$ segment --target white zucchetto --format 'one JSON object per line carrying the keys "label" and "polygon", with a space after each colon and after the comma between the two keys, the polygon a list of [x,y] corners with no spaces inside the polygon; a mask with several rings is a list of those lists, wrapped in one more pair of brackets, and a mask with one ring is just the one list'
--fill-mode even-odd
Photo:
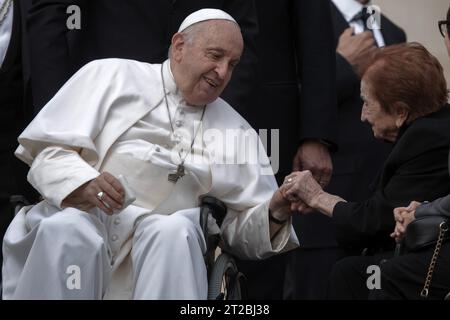
{"label": "white zucchetto", "polygon": [[237,24],[236,20],[232,16],[225,12],[219,9],[205,8],[207,9],[201,9],[192,13],[186,17],[179,27],[178,32],[181,32],[192,25],[202,21],[213,20],[217,19],[220,20],[226,20],[231,21]]}

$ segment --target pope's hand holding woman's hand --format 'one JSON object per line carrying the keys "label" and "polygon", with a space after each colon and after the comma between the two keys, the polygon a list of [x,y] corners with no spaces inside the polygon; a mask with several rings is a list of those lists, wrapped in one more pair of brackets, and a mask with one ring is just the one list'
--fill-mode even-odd
{"label": "pope's hand holding woman's hand", "polygon": [[291,210],[295,210],[305,212],[305,208],[307,209],[311,208],[319,211],[328,216],[332,216],[334,207],[337,203],[345,200],[337,196],[329,194],[325,192],[309,170],[297,171],[292,173],[286,177],[284,182],[280,189],[283,196],[284,197],[291,202]]}
{"label": "pope's hand holding woman's hand", "polygon": [[295,208],[299,211],[301,211],[307,207],[312,205],[316,199],[317,196],[323,191],[320,185],[314,178],[312,174],[309,170],[304,171],[297,171],[292,173],[286,177],[282,186],[281,191],[284,197],[292,203],[291,208]]}

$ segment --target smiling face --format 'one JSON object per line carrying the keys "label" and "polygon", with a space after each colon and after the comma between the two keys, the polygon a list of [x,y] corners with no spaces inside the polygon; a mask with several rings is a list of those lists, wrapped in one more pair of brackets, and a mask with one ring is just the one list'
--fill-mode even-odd
{"label": "smiling face", "polygon": [[234,22],[223,20],[210,20],[192,26],[190,31],[175,34],[172,40],[171,65],[175,81],[183,96],[187,103],[194,106],[203,106],[212,102],[219,97],[230,80],[234,68],[238,63],[243,50],[243,41],[239,27]]}
{"label": "smiling face", "polygon": [[375,138],[382,139],[392,142],[396,140],[399,130],[399,129],[406,119],[403,115],[389,114],[382,108],[380,103],[375,98],[372,92],[369,80],[363,78],[361,82],[361,97],[364,103],[362,108],[361,117],[361,121],[370,123]]}

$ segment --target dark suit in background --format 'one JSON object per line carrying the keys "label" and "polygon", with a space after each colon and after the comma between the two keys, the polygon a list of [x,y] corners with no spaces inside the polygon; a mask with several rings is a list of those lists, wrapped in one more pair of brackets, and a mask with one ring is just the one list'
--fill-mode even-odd
{"label": "dark suit in background", "polygon": [[[13,20],[11,34],[5,58],[0,69],[0,173],[1,177],[0,182],[0,236],[2,240],[8,226],[13,217],[13,209],[10,203],[10,197],[13,195],[24,195],[31,201],[35,199],[35,194],[26,179],[27,167],[20,161],[14,157],[14,152],[18,145],[17,138],[20,133],[28,122],[31,114],[31,101],[30,86],[28,85],[29,77],[26,52],[23,41],[24,22],[21,18],[23,11],[28,3],[27,1],[13,1]],[[0,266],[2,263],[2,257],[0,252]]]}
{"label": "dark suit in background", "polygon": [[[237,110],[244,116],[255,129],[279,129],[279,163],[280,167],[276,176],[279,183],[291,172],[294,157],[301,143],[308,139],[322,140],[334,145],[337,132],[337,117],[335,89],[334,56],[329,1],[323,0],[282,0],[278,1],[268,0],[258,0],[256,3],[258,15],[259,33],[257,39],[258,75],[252,104],[248,110],[238,106]],[[283,295],[283,287],[285,268],[285,257],[288,253],[262,261],[238,261],[239,268],[246,274],[248,280],[249,298],[254,299],[281,299]],[[269,148],[268,152],[273,158],[274,154]],[[300,233],[300,243],[304,242]]]}
{"label": "dark suit in background", "polygon": [[[31,59],[34,107],[37,111],[45,105],[72,74],[89,61],[97,59],[113,57],[131,59],[152,63],[160,63],[167,58],[172,36],[186,16],[200,8],[219,8],[231,14],[241,26],[245,44],[244,56],[233,74],[233,78],[222,96],[233,106],[244,106],[252,97],[247,93],[255,78],[254,70],[256,61],[254,47],[254,38],[257,32],[256,13],[253,0],[160,0],[156,1],[140,0],[115,1],[105,0],[34,0],[28,16],[29,36]],[[70,15],[65,12],[70,5],[77,5],[81,10],[81,29],[69,30],[65,24]]]}
{"label": "dark suit in background", "polygon": [[[333,166],[333,176],[326,191],[339,196],[349,201],[361,201],[367,199],[371,194],[376,184],[375,177],[379,174],[391,148],[391,144],[375,139],[369,125],[360,121],[363,102],[360,98],[360,79],[346,59],[336,52],[336,78],[338,109],[338,133],[337,137],[338,151],[332,154]],[[316,213],[294,217],[294,224],[302,245],[291,257],[288,266],[288,273],[292,279],[291,298],[296,299],[325,299],[329,274],[334,263],[339,259],[348,255],[361,253],[361,249],[354,250],[350,248],[339,248],[335,238],[335,229],[331,219],[321,214]],[[386,46],[406,41],[405,33],[382,14],[381,19],[381,30]],[[332,19],[334,31],[334,43],[336,49],[340,35],[350,26],[332,2]]]}

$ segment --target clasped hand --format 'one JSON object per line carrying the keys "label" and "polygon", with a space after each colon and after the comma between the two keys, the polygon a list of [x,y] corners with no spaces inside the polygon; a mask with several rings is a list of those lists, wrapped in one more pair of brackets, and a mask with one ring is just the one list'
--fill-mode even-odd
{"label": "clasped hand", "polygon": [[416,201],[412,201],[408,207],[398,207],[394,209],[394,216],[396,223],[394,231],[392,232],[390,236],[395,239],[397,243],[401,241],[405,234],[407,226],[415,219],[415,211],[417,207],[421,205],[421,203]]}

